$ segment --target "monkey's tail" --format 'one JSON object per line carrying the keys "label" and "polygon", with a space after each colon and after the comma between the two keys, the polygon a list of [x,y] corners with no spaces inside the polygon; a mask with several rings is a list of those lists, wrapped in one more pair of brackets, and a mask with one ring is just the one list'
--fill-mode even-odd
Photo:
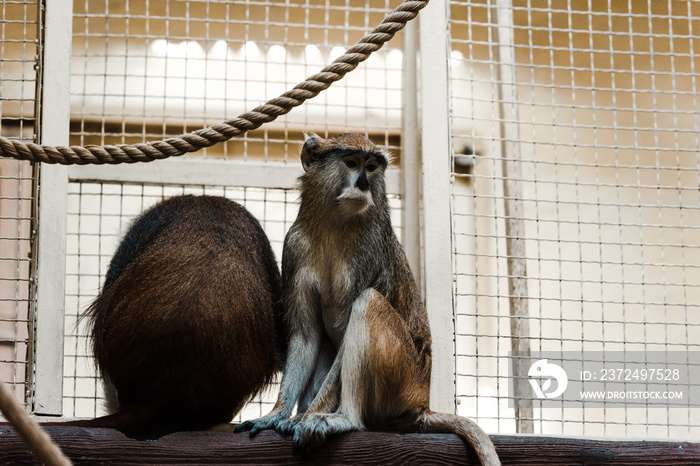
{"label": "monkey's tail", "polygon": [[473,421],[464,417],[452,414],[440,413],[434,412],[430,410],[425,410],[420,416],[417,422],[420,430],[427,433],[454,433],[458,435],[474,448],[480,461],[483,466],[501,466],[500,461],[490,437]]}
{"label": "monkey's tail", "polygon": [[149,409],[129,408],[125,408],[111,414],[87,420],[81,420],[64,422],[59,425],[63,425],[96,428],[112,428],[118,430],[129,437],[139,439],[156,439],[164,435],[177,431],[178,428],[166,421],[157,417],[155,412]]}

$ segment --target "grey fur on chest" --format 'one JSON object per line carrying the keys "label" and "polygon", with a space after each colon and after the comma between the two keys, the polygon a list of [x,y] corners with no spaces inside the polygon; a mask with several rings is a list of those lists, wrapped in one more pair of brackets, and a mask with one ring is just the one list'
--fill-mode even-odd
{"label": "grey fur on chest", "polygon": [[303,255],[305,282],[302,286],[309,286],[313,288],[311,293],[318,301],[316,305],[320,312],[320,322],[336,349],[343,338],[353,303],[364,290],[371,287],[382,288],[377,290],[385,294],[388,271],[383,263],[377,260],[378,255],[374,254],[370,247],[359,242],[349,242],[335,234],[330,234],[321,242],[316,242],[316,248]]}

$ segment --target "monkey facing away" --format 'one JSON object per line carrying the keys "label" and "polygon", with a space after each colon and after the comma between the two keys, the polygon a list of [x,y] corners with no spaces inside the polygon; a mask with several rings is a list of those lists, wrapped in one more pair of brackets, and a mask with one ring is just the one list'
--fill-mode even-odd
{"label": "monkey facing away", "polygon": [[133,437],[159,436],[179,430],[206,428],[216,424],[229,422],[245,403],[270,381],[283,364],[286,344],[281,323],[281,279],[270,244],[258,221],[243,207],[223,197],[201,196],[180,196],[166,200],[144,213],[133,223],[111,261],[102,291],[87,311],[94,353],[108,395],[116,395],[114,414],[93,420],[90,425],[116,428]]}
{"label": "monkey facing away", "polygon": [[[431,365],[431,339],[427,314],[403,251],[391,225],[384,176],[390,158],[362,135],[344,134],[328,139],[311,136],[301,149],[301,159],[305,172],[300,179],[301,199],[298,217],[286,236],[282,260],[283,301],[289,335],[289,350],[277,403],[267,416],[240,424],[236,431],[250,430],[251,434],[270,428],[284,434],[293,434],[294,450],[307,455],[330,435],[367,428],[440,433],[456,433],[474,447],[483,465],[501,464],[490,439],[474,422],[456,415],[437,413],[429,409]],[[291,417],[296,404],[297,414]]]}

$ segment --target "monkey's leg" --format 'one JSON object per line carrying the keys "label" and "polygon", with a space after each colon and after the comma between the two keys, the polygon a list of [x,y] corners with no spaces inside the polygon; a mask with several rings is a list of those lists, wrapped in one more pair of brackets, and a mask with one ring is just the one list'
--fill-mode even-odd
{"label": "monkey's leg", "polygon": [[[290,435],[294,433],[294,429],[311,405],[323,385],[336,358],[336,352],[330,340],[324,335],[322,338],[320,351],[310,380],[300,397],[297,409],[297,414],[289,418],[279,422],[277,432],[286,435]],[[337,406],[337,398],[333,409]]]}
{"label": "monkey's leg", "polygon": [[337,353],[329,339],[324,335],[321,342],[321,347],[311,379],[302,394],[299,400],[298,412],[303,415],[309,408],[319,392],[325,381],[328,374],[336,359]]}
{"label": "monkey's leg", "polygon": [[235,428],[235,432],[250,431],[251,436],[262,430],[271,429],[279,431],[281,423],[289,418],[302,392],[308,384],[314,370],[321,348],[321,329],[315,329],[304,334],[297,332],[291,335],[289,346],[289,351],[283,374],[280,390],[277,401],[271,412],[267,415],[257,419],[244,422]]}
{"label": "monkey's leg", "polygon": [[[417,414],[427,406],[427,385],[420,383],[417,368],[418,356],[404,322],[383,296],[374,289],[366,289],[353,304],[346,332],[336,361],[338,365],[338,377],[333,379],[334,372],[333,367],[317,398],[295,430],[294,445],[295,450],[306,454],[323,443],[329,435],[364,429],[366,424],[381,426],[391,419],[413,410]],[[340,404],[336,412],[330,412],[328,403],[324,396],[332,397],[335,389],[340,391]]]}

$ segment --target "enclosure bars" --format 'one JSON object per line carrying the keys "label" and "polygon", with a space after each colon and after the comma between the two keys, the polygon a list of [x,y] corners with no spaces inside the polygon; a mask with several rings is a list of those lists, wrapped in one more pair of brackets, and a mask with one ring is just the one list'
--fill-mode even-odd
{"label": "enclosure bars", "polygon": [[432,362],[431,405],[433,409],[455,414],[456,408],[454,313],[452,261],[451,197],[450,168],[451,154],[448,96],[447,61],[448,54],[446,37],[447,14],[445,1],[435,2],[421,15],[420,28],[420,119],[423,205],[431,207],[423,209],[424,241],[424,297],[429,317],[432,336]]}
{"label": "enclosure bars", "polygon": [[[33,402],[33,413],[44,415],[61,415],[63,398],[63,354],[65,298],[66,244],[66,215],[68,178],[66,166],[42,165],[38,169],[38,208],[36,212],[38,219],[36,250],[32,252],[36,257],[37,268],[34,274],[34,284],[36,288],[36,309],[41,309],[40,313],[35,313]],[[70,52],[72,37],[72,0],[43,0],[42,7],[44,18],[42,44],[41,88],[39,116],[40,140],[42,144],[67,144],[69,135],[70,105]]]}
{"label": "enclosure bars", "polygon": [[527,394],[532,392],[527,380],[528,369],[524,364],[530,354],[529,338],[530,334],[527,290],[525,237],[523,196],[521,187],[520,154],[516,88],[515,51],[514,46],[512,0],[496,0],[497,42],[494,52],[499,82],[496,87],[499,106],[501,142],[501,156],[503,179],[505,225],[509,299],[511,352],[513,387],[512,399],[515,410],[516,433],[534,433],[532,399]]}
{"label": "enclosure bars", "polygon": [[418,31],[415,20],[406,26],[403,39],[403,76],[404,80],[403,91],[403,113],[401,142],[402,146],[402,180],[401,191],[403,195],[403,216],[402,243],[415,280],[424,295],[420,247],[421,243],[420,200],[420,140],[418,128],[418,118],[417,97],[418,93],[417,78],[417,39]]}
{"label": "enclosure bars", "polygon": [[[171,166],[163,160],[157,167],[136,167],[125,165],[106,168],[111,172],[94,174],[57,165],[38,164],[36,217],[39,224],[34,227],[38,235],[35,253],[35,263],[39,266],[33,273],[36,297],[34,310],[41,309],[34,326],[32,382],[33,413],[43,415],[61,415],[63,398],[63,338],[64,334],[66,249],[66,203],[68,178],[101,178],[148,181],[161,180],[185,182],[196,180],[204,184],[230,184],[241,178],[241,166],[232,167],[229,162],[223,171],[220,164],[213,164],[179,161]],[[69,131],[70,48],[72,39],[72,0],[57,0],[43,4],[43,13],[46,19],[43,30],[41,106],[37,109],[41,117],[41,144],[67,146]],[[383,26],[365,39],[382,43],[388,40],[428,2],[424,1],[407,1],[386,18]],[[315,76],[329,81],[323,88],[353,69],[371,53],[381,47],[374,44],[363,44],[358,52],[344,55],[335,62],[344,59],[352,64],[335,63],[328,68],[340,69],[341,74],[329,77],[330,72],[322,72]],[[260,173],[265,174],[258,177],[289,188],[294,186],[299,173],[286,167],[261,167]],[[399,170],[392,170],[387,179],[389,192],[398,192]],[[168,178],[167,174],[173,171],[187,174],[183,177]],[[174,169],[184,163],[188,163],[188,171]],[[246,177],[241,185],[247,185],[255,181]],[[397,23],[385,24],[393,16]],[[11,141],[13,148],[17,145],[17,141]],[[6,155],[2,146],[0,155]],[[387,32],[375,33],[382,28]],[[413,11],[401,12],[402,8]],[[0,146],[9,142],[2,140]]]}
{"label": "enclosure bars", "polygon": [[[423,188],[438,208],[425,212],[424,225],[434,226],[425,234],[426,250],[426,298],[433,325],[434,351],[433,407],[440,411],[455,412],[454,328],[452,295],[451,244],[450,188],[446,181],[450,175],[450,154],[447,95],[447,65],[444,59],[447,55],[445,36],[434,32],[445,28],[446,20],[445,4],[435,1],[429,18],[421,28],[423,65],[423,83],[429,87],[424,89],[422,97],[423,116],[421,132],[430,136],[422,140],[423,162]],[[47,143],[63,142],[68,130],[59,128],[68,122],[67,84],[69,79],[69,61],[70,31],[49,23],[46,32],[45,56],[55,60],[45,68],[44,78],[49,78],[44,87],[43,122],[56,124],[55,129],[47,125],[40,141]],[[42,237],[53,238],[56,234],[65,239],[65,211],[65,198],[61,204],[60,198],[65,196],[66,175],[62,168],[42,165],[41,226]],[[170,163],[181,165],[185,160],[162,161],[156,167],[124,165],[117,167],[74,166],[68,170],[70,178],[97,179],[110,175],[112,180],[121,178],[125,181],[168,179],[171,183],[177,181],[165,174]],[[53,286],[42,290],[50,296],[39,301],[42,310],[49,309],[38,323],[38,332],[47,335],[39,339],[39,346],[62,335],[63,321],[57,318],[63,315],[63,286]],[[37,387],[62,387],[59,369],[63,363],[62,353],[53,351],[39,351],[40,357],[49,358],[38,366],[37,379],[48,376],[52,381],[38,383]],[[48,256],[42,260],[47,271],[38,275],[42,277],[65,277],[65,246],[59,244],[58,248],[43,247],[39,252]],[[182,182],[190,182],[196,179],[203,184],[212,184],[212,178],[221,178],[217,163],[186,161],[191,165]],[[60,414],[60,393],[37,393],[37,412],[44,414]],[[72,11],[70,0],[51,3],[67,15]],[[296,176],[285,170],[286,176],[264,177],[271,180],[284,180],[287,187]],[[398,176],[389,176],[389,190],[396,192]],[[70,27],[69,17],[58,23]],[[45,239],[40,244],[53,246],[52,241]],[[229,173],[241,171],[229,165]],[[49,10],[48,16],[56,15],[55,10]],[[102,177],[93,173],[98,170],[102,172]],[[436,70],[441,78],[434,79]],[[61,69],[51,71],[52,65]],[[420,259],[420,254],[413,254],[414,258]],[[412,182],[406,178],[404,185]],[[58,50],[62,43],[65,50]],[[229,184],[234,178],[226,178]],[[54,380],[55,374],[59,374],[58,380]],[[51,401],[40,401],[43,397]],[[49,197],[53,192],[59,195]],[[275,173],[276,168],[268,167]],[[414,175],[406,175],[415,180]],[[39,280],[44,284],[49,280]]]}
{"label": "enclosure bars", "polygon": [[[452,233],[450,181],[452,151],[449,119],[447,65],[449,58],[446,37],[447,13],[445,4],[441,2],[423,12],[420,19],[421,137],[423,204],[432,207],[423,211],[424,233],[424,294],[430,320],[433,339],[433,376],[430,402],[440,411],[455,412],[456,405],[455,364],[456,359],[454,318],[452,258]],[[517,116],[512,6],[510,0],[498,0],[496,5],[498,44],[494,57],[498,67],[502,163],[503,170],[509,283],[509,305],[511,320],[511,351],[523,355],[529,355],[529,328],[527,294],[522,196],[519,184],[520,176]],[[533,433],[533,413],[527,380],[527,368],[520,366],[513,357],[514,391],[513,395],[518,433]]]}

